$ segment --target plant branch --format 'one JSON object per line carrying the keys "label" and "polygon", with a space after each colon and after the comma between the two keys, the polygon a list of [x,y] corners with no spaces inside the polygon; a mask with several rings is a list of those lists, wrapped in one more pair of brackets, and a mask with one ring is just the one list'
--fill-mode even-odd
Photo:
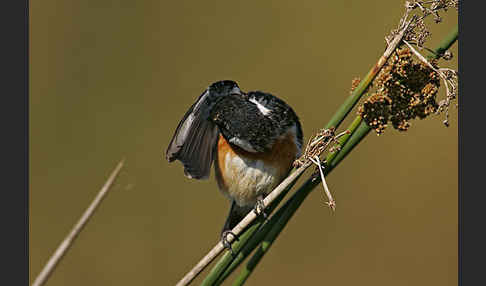
{"label": "plant branch", "polygon": [[45,265],[42,270],[36,278],[32,285],[33,286],[39,286],[44,285],[47,280],[50,276],[56,267],[59,262],[66,253],[70,248],[75,240],[86,224],[92,216],[99,205],[108,192],[111,188],[113,184],[124,164],[124,159],[118,163],[118,164],[105,183],[92,202],[88,207],[69,233],[61,243]]}

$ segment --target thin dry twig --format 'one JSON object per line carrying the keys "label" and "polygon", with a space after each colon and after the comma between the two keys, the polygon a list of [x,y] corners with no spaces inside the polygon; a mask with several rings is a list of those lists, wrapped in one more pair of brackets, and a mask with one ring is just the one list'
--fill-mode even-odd
{"label": "thin dry twig", "polygon": [[124,164],[124,159],[118,163],[118,164],[94,199],[70,232],[61,243],[45,265],[42,270],[36,278],[32,285],[33,286],[40,286],[44,284],[52,273],[59,262],[69,249],[74,241],[82,230],[97,208],[110,189]]}
{"label": "thin dry twig", "polygon": [[310,139],[302,156],[294,161],[294,166],[298,167],[305,163],[305,162],[310,161],[317,166],[325,192],[329,200],[327,203],[334,212],[336,205],[327,185],[323,171],[323,168],[321,164],[321,160],[319,156],[333,143],[337,143],[328,150],[333,153],[338,147],[340,143],[336,140],[343,136],[349,134],[349,130],[344,131],[337,135],[335,135],[334,128],[328,129],[321,129],[314,137]]}
{"label": "thin dry twig", "polygon": [[330,207],[332,211],[335,211],[336,204],[335,201],[332,196],[327,185],[320,160],[321,159],[317,156],[315,156],[315,159],[309,158],[310,161],[317,165],[321,177],[321,181],[323,185],[325,192],[329,200],[329,201],[325,203]]}

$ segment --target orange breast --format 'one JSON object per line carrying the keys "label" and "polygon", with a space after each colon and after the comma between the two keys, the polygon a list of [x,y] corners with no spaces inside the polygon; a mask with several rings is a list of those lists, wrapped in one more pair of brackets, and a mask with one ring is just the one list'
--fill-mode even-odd
{"label": "orange breast", "polygon": [[262,193],[268,193],[282,181],[290,169],[298,151],[295,141],[295,135],[290,132],[275,141],[270,151],[265,152],[255,153],[249,152],[237,146],[229,144],[221,134],[218,141],[217,158],[215,165],[216,177],[220,190],[228,197],[235,200],[240,206],[243,205],[254,204],[258,195]]}

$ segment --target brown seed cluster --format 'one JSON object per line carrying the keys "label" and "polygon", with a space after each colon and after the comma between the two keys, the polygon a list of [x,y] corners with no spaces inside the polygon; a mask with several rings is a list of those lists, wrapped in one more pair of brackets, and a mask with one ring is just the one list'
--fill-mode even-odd
{"label": "brown seed cluster", "polygon": [[406,131],[410,126],[410,120],[417,117],[423,119],[437,111],[439,105],[436,100],[436,96],[440,85],[440,78],[438,74],[424,64],[415,60],[412,56],[412,52],[407,48],[398,48],[391,56],[387,63],[382,69],[375,79],[373,84],[377,90],[368,97],[360,107],[358,112],[365,122],[376,131],[378,135],[383,133],[390,121],[394,128],[400,131]]}

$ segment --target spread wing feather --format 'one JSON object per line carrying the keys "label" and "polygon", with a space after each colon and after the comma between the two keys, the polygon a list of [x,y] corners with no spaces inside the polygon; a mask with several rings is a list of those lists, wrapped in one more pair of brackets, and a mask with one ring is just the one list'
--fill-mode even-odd
{"label": "spread wing feather", "polygon": [[210,105],[210,100],[208,100],[208,93],[206,92],[201,95],[196,103],[188,110],[179,124],[166,152],[166,159],[171,162],[177,159],[183,163],[184,167],[184,173],[188,178],[203,179],[207,179],[210,173],[210,169],[213,161],[213,150],[219,135],[218,127],[208,119]]}

